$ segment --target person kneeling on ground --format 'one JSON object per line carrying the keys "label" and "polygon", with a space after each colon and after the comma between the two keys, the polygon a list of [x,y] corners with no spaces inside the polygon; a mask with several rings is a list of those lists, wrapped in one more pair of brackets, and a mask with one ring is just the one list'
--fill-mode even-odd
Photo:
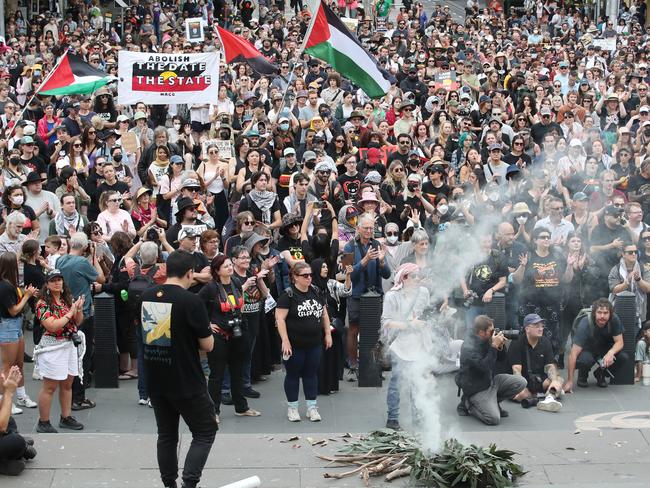
{"label": "person kneeling on ground", "polygon": [[611,302],[605,298],[600,298],[593,303],[590,314],[583,317],[576,327],[573,339],[573,343],[568,364],[568,377],[563,390],[568,393],[572,391],[575,369],[579,371],[577,385],[584,388],[588,387],[588,375],[594,365],[599,364],[594,373],[598,387],[608,387],[606,376],[608,372],[615,376],[617,369],[626,363],[628,356],[624,351],[623,327],[618,317],[614,312]]}
{"label": "person kneeling on ground", "polygon": [[25,460],[33,459],[36,455],[36,451],[33,445],[33,440],[23,437],[17,432],[16,425],[11,416],[11,410],[13,398],[21,378],[20,368],[17,366],[12,366],[9,370],[7,376],[0,374],[0,382],[5,393],[0,401],[0,475],[17,476],[25,469]]}
{"label": "person kneeling on ground", "polygon": [[492,319],[485,315],[480,315],[475,318],[473,325],[473,332],[463,344],[460,356],[460,370],[456,377],[456,383],[463,390],[463,395],[457,409],[458,414],[462,416],[472,415],[487,425],[498,425],[501,419],[508,416],[507,411],[503,410],[499,404],[506,399],[513,399],[526,388],[526,379],[522,376],[503,374],[494,375],[494,369],[496,361],[505,357],[504,347],[506,340],[502,332],[494,334],[494,324]]}
{"label": "person kneeling on ground", "polygon": [[[562,403],[557,400],[561,394],[564,381],[559,375],[554,360],[552,345],[549,339],[544,336],[544,320],[537,314],[527,314],[524,319],[524,334],[518,341],[513,341],[508,350],[508,357],[513,373],[526,379],[527,387],[513,399],[522,403],[522,407],[527,408],[535,406],[540,410],[552,412],[558,412],[562,407]],[[538,400],[538,395],[543,396],[543,400]]]}

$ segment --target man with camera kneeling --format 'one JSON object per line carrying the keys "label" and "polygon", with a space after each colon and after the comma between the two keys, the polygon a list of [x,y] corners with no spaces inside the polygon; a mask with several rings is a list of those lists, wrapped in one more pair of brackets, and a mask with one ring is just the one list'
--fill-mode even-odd
{"label": "man with camera kneeling", "polygon": [[593,373],[597,381],[597,385],[604,388],[608,386],[606,376],[613,378],[617,368],[626,363],[629,358],[624,351],[623,327],[618,317],[614,312],[611,302],[605,298],[600,298],[593,303],[590,314],[583,317],[576,327],[573,338],[573,343],[568,364],[568,377],[563,390],[568,393],[572,391],[575,369],[579,371],[577,383],[579,387],[588,387],[588,376],[593,366],[597,366]]}
{"label": "man with camera kneeling", "polygon": [[[562,407],[562,403],[557,400],[561,394],[564,381],[559,375],[554,360],[552,345],[549,339],[544,336],[544,320],[537,314],[527,314],[524,319],[524,329],[525,335],[510,345],[508,352],[508,357],[513,373],[526,379],[527,387],[513,399],[522,402],[522,407],[527,408],[535,406],[540,410],[552,412],[558,412]],[[540,395],[544,400],[539,400]]]}
{"label": "man with camera kneeling", "polygon": [[502,331],[495,334],[493,320],[485,315],[480,315],[475,318],[473,325],[473,332],[463,344],[460,359],[460,370],[456,377],[456,383],[464,392],[460,403],[457,408],[457,413],[462,416],[472,415],[487,425],[499,425],[501,418],[507,417],[508,413],[499,406],[500,402],[506,399],[512,399],[518,396],[526,389],[527,383],[523,376],[504,374],[494,375],[494,371],[496,360],[505,358],[504,346],[507,339]]}

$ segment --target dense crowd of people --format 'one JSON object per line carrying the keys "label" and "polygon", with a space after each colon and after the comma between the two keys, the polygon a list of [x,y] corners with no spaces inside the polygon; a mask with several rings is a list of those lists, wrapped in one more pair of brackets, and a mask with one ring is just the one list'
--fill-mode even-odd
{"label": "dense crowd of people", "polygon": [[[541,0],[506,12],[483,9],[469,0],[465,20],[454,19],[447,4],[427,11],[421,3],[378,0],[366,12],[360,2],[330,2],[335,13],[345,18],[392,83],[385,97],[372,99],[332,67],[299,51],[312,15],[300,2],[205,1],[165,2],[133,0],[120,20],[95,1],[70,0],[65,12],[10,13],[0,51],[0,156],[1,160],[0,329],[4,400],[0,404],[0,431],[15,432],[15,424],[1,419],[27,408],[39,408],[38,432],[56,433],[50,414],[53,393],[59,388],[60,428],[82,430],[72,411],[96,407],[85,391],[93,382],[94,293],[114,295],[120,380],[138,382],[139,404],[156,408],[161,466],[174,460],[173,414],[184,395],[202,395],[194,408],[213,404],[216,423],[199,415],[191,429],[201,434],[183,477],[184,486],[196,486],[224,405],[233,405],[236,416],[257,417],[270,407],[253,386],[284,365],[288,421],[300,421],[299,386],[302,381],[309,421],[321,421],[316,397],[338,391],[339,380],[358,381],[358,333],[364,294],[386,292],[382,328],[386,345],[438,315],[453,316],[456,331],[444,337],[451,350],[440,366],[445,371],[457,370],[463,395],[457,411],[494,425],[507,414],[498,404],[506,397],[548,411],[558,411],[562,394],[587,385],[593,365],[598,386],[608,386],[604,371],[636,360],[635,380],[650,357],[650,326],[646,323],[650,285],[650,106],[645,1],[622,4],[617,18],[598,17],[578,4]],[[279,69],[276,75],[260,75],[247,65],[221,62],[218,98],[189,105],[118,105],[114,83],[88,95],[45,96],[37,92],[65,49],[80,55],[92,66],[115,76],[118,51],[183,53],[219,51],[217,24],[248,40]],[[623,358],[622,326],[611,306],[622,291],[634,294],[638,340],[635,358]],[[505,354],[506,339],[485,313],[497,294],[504,294],[507,329],[522,330],[522,339]],[[10,470],[34,454],[32,446],[8,434],[0,438],[0,459],[16,461]],[[391,351],[394,374],[388,394],[388,426],[398,430],[400,354]],[[184,19],[203,17],[206,37],[199,43],[186,39]],[[34,379],[42,379],[40,392],[26,390],[22,374],[24,360],[35,361]],[[441,269],[451,265],[464,271],[456,283],[440,287]],[[35,351],[25,351],[24,330],[33,331]],[[165,486],[177,486],[169,464],[162,474]],[[506,373],[493,374],[500,357],[509,364]],[[473,246],[478,252],[466,259],[463,250]]]}

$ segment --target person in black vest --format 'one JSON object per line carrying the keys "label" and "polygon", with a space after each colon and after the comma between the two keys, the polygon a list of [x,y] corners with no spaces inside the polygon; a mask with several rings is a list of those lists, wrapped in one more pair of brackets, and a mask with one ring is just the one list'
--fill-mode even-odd
{"label": "person in black vest", "polygon": [[215,414],[215,408],[209,394],[200,361],[199,350],[209,352],[213,349],[214,341],[207,313],[199,297],[187,290],[193,282],[194,260],[190,254],[182,251],[172,252],[166,263],[167,279],[164,284],[149,288],[142,295],[141,324],[144,347],[144,364],[151,401],[155,414],[158,432],[157,455],[162,482],[165,487],[175,488],[178,474],[178,456],[177,452],[179,420],[181,415],[192,433],[192,440],[185,461],[182,478],[184,488],[195,488],[199,482],[218,429]]}

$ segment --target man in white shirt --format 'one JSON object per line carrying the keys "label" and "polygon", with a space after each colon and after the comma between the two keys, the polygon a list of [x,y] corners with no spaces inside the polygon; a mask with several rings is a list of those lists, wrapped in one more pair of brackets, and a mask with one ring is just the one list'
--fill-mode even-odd
{"label": "man in white shirt", "polygon": [[554,197],[550,199],[546,208],[549,215],[536,223],[535,228],[543,227],[547,229],[551,232],[551,241],[553,245],[563,246],[566,242],[567,237],[569,233],[574,231],[575,229],[572,223],[563,219],[563,214],[564,206],[561,199]]}
{"label": "man in white shirt", "polygon": [[22,184],[26,187],[26,204],[32,207],[40,223],[39,243],[43,246],[45,239],[48,235],[51,221],[60,210],[60,202],[54,193],[43,189],[43,183],[44,179],[36,172],[32,172],[28,174],[26,181]]}

